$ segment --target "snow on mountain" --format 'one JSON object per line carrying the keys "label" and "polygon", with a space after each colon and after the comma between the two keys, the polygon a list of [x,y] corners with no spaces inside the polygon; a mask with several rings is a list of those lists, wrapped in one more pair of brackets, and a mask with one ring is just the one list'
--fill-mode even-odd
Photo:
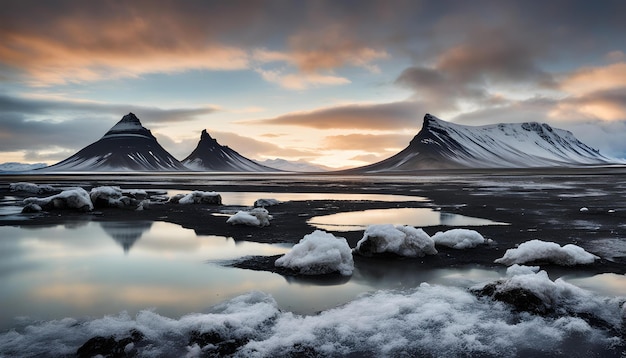
{"label": "snow on mountain", "polygon": [[45,167],[49,164],[43,163],[34,163],[34,164],[14,162],[6,162],[0,164],[0,172],[19,172],[28,171]]}
{"label": "snow on mountain", "polygon": [[383,161],[352,170],[358,172],[386,172],[431,169],[482,168],[521,168],[544,167],[571,167],[618,164],[619,160],[602,155],[599,151],[588,146],[578,140],[571,132],[535,122],[487,125],[483,126],[467,126],[450,123],[426,113],[423,123],[423,127],[406,148],[397,154]]}
{"label": "snow on mountain", "polygon": [[260,164],[245,157],[227,146],[222,146],[203,129],[198,145],[188,157],[182,160],[183,164],[192,170],[203,171],[240,172],[274,172],[279,170]]}
{"label": "snow on mountain", "polygon": [[284,159],[277,158],[273,159],[267,159],[263,161],[256,161],[263,165],[278,169],[285,171],[296,172],[323,172],[333,170],[332,168],[326,167],[319,165],[312,164],[308,162],[304,161],[288,161]]}
{"label": "snow on mountain", "polygon": [[163,148],[149,130],[145,128],[133,113],[126,115],[99,140],[82,149],[72,156],[58,163],[39,170],[42,171],[166,171],[189,170]]}

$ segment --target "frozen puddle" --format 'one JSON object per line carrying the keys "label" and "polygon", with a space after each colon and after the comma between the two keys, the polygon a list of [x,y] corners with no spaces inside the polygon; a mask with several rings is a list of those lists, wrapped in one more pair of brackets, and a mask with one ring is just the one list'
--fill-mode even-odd
{"label": "frozen puddle", "polygon": [[308,223],[317,228],[330,231],[352,231],[363,230],[369,225],[380,224],[408,225],[417,227],[436,226],[440,225],[447,226],[475,226],[498,225],[508,225],[507,223],[497,222],[488,219],[476,218],[461,215],[435,211],[428,208],[394,208],[392,209],[377,209],[349,212],[318,216],[311,218]]}

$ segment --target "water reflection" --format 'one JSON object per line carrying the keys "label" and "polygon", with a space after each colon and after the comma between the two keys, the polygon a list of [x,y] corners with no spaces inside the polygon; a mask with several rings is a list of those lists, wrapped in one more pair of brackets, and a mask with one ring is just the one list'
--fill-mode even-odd
{"label": "water reflection", "polygon": [[151,229],[153,222],[149,221],[139,221],[135,222],[100,222],[100,225],[105,232],[119,244],[121,245],[125,253],[127,254],[136,241],[140,239],[143,234]]}
{"label": "water reflection", "polygon": [[421,227],[442,225],[447,226],[474,226],[497,225],[509,225],[505,223],[497,222],[486,219],[476,218],[455,214],[436,211],[428,208],[395,208],[391,209],[376,209],[352,212],[345,212],[334,214],[318,216],[311,218],[307,223],[320,229],[331,231],[350,231],[363,230],[369,225],[382,224],[407,225]]}

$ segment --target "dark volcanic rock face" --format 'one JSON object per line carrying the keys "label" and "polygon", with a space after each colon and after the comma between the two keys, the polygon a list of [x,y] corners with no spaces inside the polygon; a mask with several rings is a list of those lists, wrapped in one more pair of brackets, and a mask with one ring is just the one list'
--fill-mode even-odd
{"label": "dark volcanic rock face", "polygon": [[74,155],[52,166],[42,169],[42,171],[166,171],[189,170],[184,165],[165,150],[157,141],[150,131],[144,127],[132,112],[125,116],[99,140],[84,148]]}
{"label": "dark volcanic rock face", "polygon": [[278,170],[257,163],[243,156],[227,146],[222,146],[204,130],[203,130],[198,144],[194,151],[186,158],[182,161],[184,165],[194,170],[203,171],[245,172],[274,172]]}

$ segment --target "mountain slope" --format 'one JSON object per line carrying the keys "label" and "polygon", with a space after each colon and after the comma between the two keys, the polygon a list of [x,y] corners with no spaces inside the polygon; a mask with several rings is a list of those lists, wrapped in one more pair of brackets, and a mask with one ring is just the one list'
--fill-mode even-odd
{"label": "mountain slope", "polygon": [[263,161],[259,161],[258,163],[264,165],[281,170],[285,171],[296,172],[323,172],[332,171],[333,168],[312,164],[305,161],[289,161],[284,159],[277,158],[273,159],[267,159]]}
{"label": "mountain slope", "polygon": [[133,113],[128,113],[100,139],[89,145],[70,157],[58,163],[39,170],[43,171],[165,171],[188,170],[185,166],[176,159],[163,148],[149,130],[145,128]]}
{"label": "mountain slope", "polygon": [[243,156],[227,146],[222,146],[203,129],[197,146],[191,154],[181,161],[185,166],[193,170],[202,171],[242,172],[274,172],[279,170],[257,163]]}
{"label": "mountain slope", "polygon": [[440,169],[482,168],[521,168],[544,167],[575,167],[580,166],[616,164],[617,160],[607,157],[576,139],[571,132],[550,127],[549,125],[533,122],[489,125],[476,127],[459,125],[443,121],[426,113],[422,128],[405,149],[393,156],[380,162],[351,170],[364,173]]}

